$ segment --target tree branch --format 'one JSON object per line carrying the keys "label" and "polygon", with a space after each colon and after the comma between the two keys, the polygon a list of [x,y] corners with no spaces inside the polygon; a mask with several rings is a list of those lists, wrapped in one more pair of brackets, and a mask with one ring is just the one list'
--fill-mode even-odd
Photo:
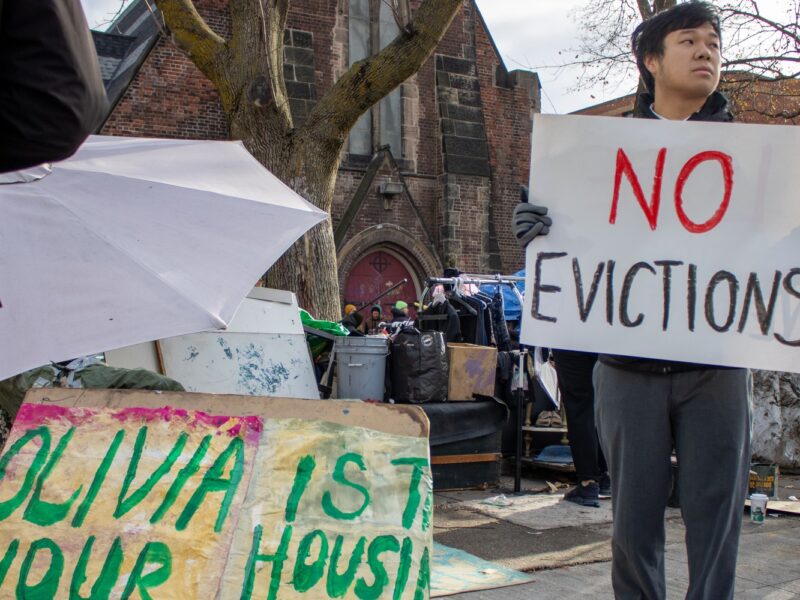
{"label": "tree branch", "polygon": [[757,56],[749,58],[727,60],[723,61],[725,67],[732,65],[742,64],[755,65],[762,62],[777,61],[800,62],[800,56],[795,57],[793,56]]}
{"label": "tree branch", "polygon": [[164,19],[172,34],[172,38],[176,45],[183,50],[206,77],[217,86],[221,73],[221,63],[225,58],[226,41],[212,30],[197,11],[192,0],[156,0],[156,4],[164,17]]}
{"label": "tree branch", "polygon": [[637,0],[637,5],[641,16],[643,20],[649,19],[653,15],[653,11],[651,6],[649,0]]}
{"label": "tree branch", "polygon": [[791,29],[796,29],[796,23],[794,27],[790,26],[786,26],[764,17],[757,12],[753,13],[750,13],[733,8],[727,7],[721,10],[722,12],[733,16],[739,16],[745,19],[758,21],[780,33],[788,38],[792,39],[795,43],[800,44],[800,37],[796,31],[791,31]]}
{"label": "tree branch", "polygon": [[330,90],[316,105],[307,119],[304,130],[313,131],[332,143],[341,145],[352,127],[364,112],[415,73],[434,50],[447,30],[454,17],[463,4],[463,0],[425,0],[420,6],[409,25],[386,47],[378,54],[356,63],[338,80]]}

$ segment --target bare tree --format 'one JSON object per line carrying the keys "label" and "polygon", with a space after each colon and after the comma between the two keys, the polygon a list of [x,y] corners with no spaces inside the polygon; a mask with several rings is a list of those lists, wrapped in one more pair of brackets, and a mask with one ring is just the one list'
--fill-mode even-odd
{"label": "bare tree", "polygon": [[[727,80],[729,92],[744,92],[755,79],[788,80],[800,78],[800,0],[781,0],[769,4],[771,10],[765,11],[766,2],[755,0],[728,0],[718,3],[723,29],[723,70],[740,73]],[[578,47],[568,52],[574,58],[557,67],[578,66],[582,70],[576,87],[600,85],[618,87],[624,82],[633,80],[637,70],[630,49],[630,35],[636,24],[654,13],[677,4],[677,0],[591,0],[575,12],[575,20],[580,23],[582,31]],[[780,96],[793,93],[788,86],[772,86],[773,94]],[[785,116],[797,111],[775,112],[775,116]]]}
{"label": "bare tree", "polygon": [[[464,0],[423,0],[412,17],[395,10],[395,18],[403,21],[396,39],[378,53],[352,65],[319,100],[301,126],[293,122],[283,75],[284,32],[291,0],[230,0],[228,6],[232,26],[230,39],[225,39],[211,29],[198,12],[192,0],[156,0],[173,40],[217,89],[234,139],[240,139],[254,156],[285,183],[315,205],[330,213],[341,153],[350,130],[363,113],[416,72],[437,46]],[[301,304],[320,318],[338,319],[340,314],[336,256],[331,218],[311,231],[288,251],[267,274],[269,286],[295,291]],[[395,8],[401,5],[395,0],[386,0]]]}

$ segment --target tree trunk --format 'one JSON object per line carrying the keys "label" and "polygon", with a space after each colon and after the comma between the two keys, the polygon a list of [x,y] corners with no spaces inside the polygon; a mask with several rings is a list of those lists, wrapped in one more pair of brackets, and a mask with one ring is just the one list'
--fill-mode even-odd
{"label": "tree trunk", "polygon": [[[297,131],[286,131],[283,120],[262,114],[246,102],[240,111],[231,116],[231,130],[233,137],[241,139],[248,151],[269,170],[309,202],[330,214],[339,162],[339,146],[312,137],[305,129],[300,140]],[[295,291],[300,306],[309,309],[315,318],[335,320],[341,319],[336,251],[331,218],[329,217],[302,237],[269,269],[266,279],[268,287]],[[269,240],[270,232],[265,231],[264,239]]]}

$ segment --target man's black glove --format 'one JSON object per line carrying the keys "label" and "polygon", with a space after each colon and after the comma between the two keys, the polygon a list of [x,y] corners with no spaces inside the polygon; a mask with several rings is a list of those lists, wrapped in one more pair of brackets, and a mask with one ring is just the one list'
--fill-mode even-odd
{"label": "man's black glove", "polygon": [[528,201],[528,190],[526,186],[520,186],[520,201],[514,209],[512,220],[512,228],[517,242],[524,248],[536,237],[542,235],[547,235],[552,224],[552,219],[547,216],[548,209],[546,207],[530,204]]}

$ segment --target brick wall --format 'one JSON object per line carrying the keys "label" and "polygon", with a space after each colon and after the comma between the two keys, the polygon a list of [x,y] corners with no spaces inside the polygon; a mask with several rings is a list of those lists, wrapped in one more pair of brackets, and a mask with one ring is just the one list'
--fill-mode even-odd
{"label": "brick wall", "polygon": [[532,122],[532,113],[540,111],[539,82],[535,74],[527,71],[513,71],[509,73],[499,59],[483,20],[478,15],[476,27],[476,62],[489,150],[489,161],[491,169],[491,189],[490,220],[500,259],[499,271],[508,275],[524,267],[524,254],[518,246],[511,232],[511,218],[514,207],[519,200],[519,184],[528,185]]}
{"label": "brick wall", "polygon": [[[102,134],[141,137],[159,137],[189,139],[209,139],[216,140],[229,138],[229,128],[217,93],[213,86],[180,50],[166,38],[158,41],[137,75],[107,120],[102,130]],[[222,36],[230,35],[230,21],[225,0],[201,0],[196,3],[198,10],[212,29]]]}

